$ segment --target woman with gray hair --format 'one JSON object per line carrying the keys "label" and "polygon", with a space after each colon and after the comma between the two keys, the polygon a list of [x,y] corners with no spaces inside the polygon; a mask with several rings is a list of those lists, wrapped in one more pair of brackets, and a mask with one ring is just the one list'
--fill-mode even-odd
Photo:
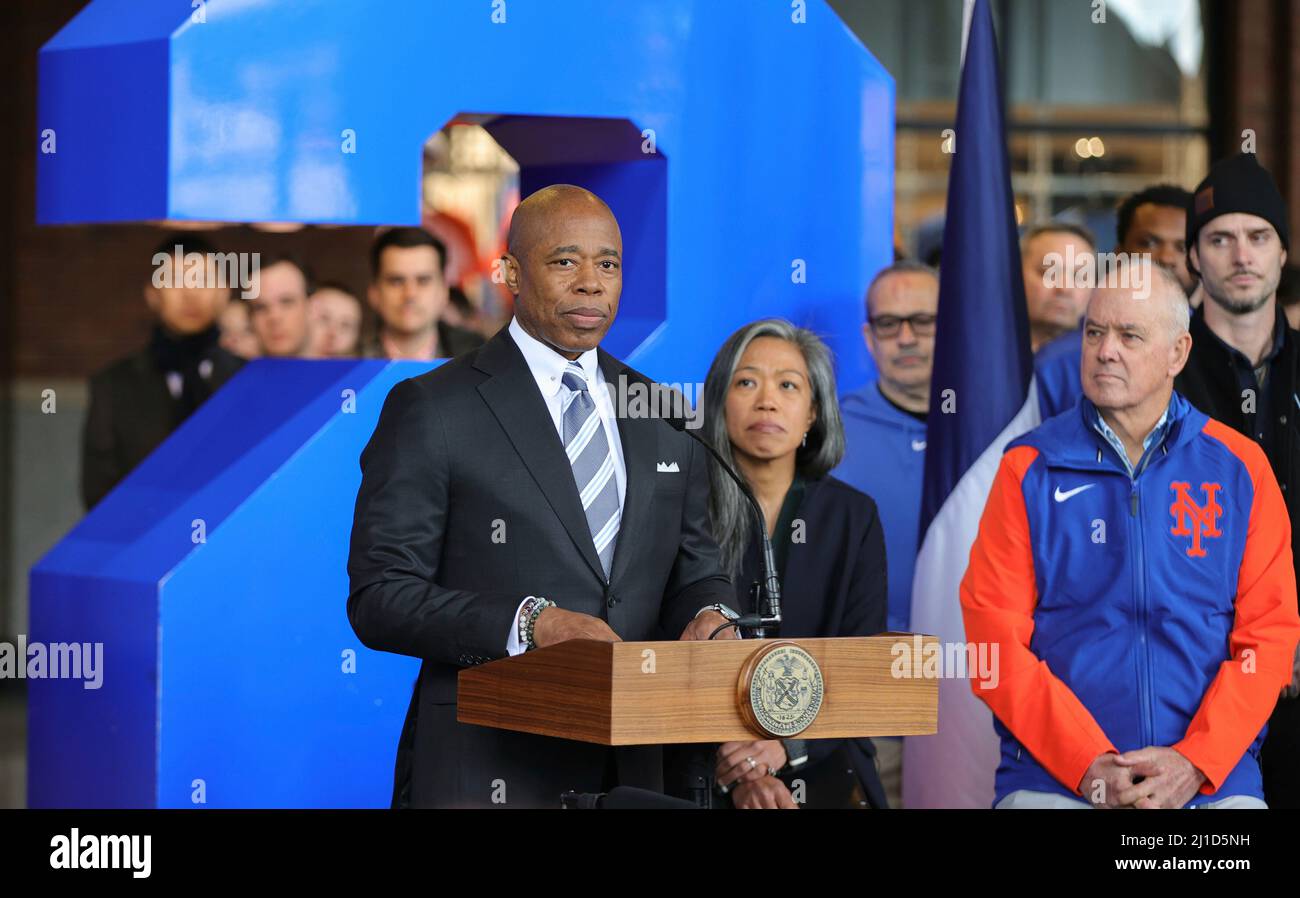
{"label": "woman with gray hair", "polygon": [[[707,375],[703,399],[703,435],[744,478],[761,506],[783,588],[781,637],[867,636],[885,630],[887,604],[885,546],[875,503],[867,495],[828,475],[843,457],[845,445],[830,351],[815,334],[781,319],[765,319],[744,326],[724,342]],[[874,748],[869,739],[767,740],[725,743],[718,748],[714,768],[717,783],[734,807],[796,807],[788,782],[802,779],[804,807],[887,807],[874,762]],[[725,572],[732,576],[739,613],[752,612],[751,586],[760,576],[757,522],[752,508],[737,485],[715,466],[711,471],[711,520]]]}

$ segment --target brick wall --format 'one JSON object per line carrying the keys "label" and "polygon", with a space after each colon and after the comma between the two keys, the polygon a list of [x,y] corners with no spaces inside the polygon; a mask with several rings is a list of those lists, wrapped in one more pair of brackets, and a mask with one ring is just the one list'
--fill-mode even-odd
{"label": "brick wall", "polygon": [[1241,151],[1243,130],[1255,131],[1258,160],[1275,175],[1291,213],[1290,226],[1294,235],[1300,225],[1300,14],[1300,0],[1206,0],[1206,52],[1219,54],[1211,60],[1209,87],[1212,99],[1212,158],[1217,159]]}

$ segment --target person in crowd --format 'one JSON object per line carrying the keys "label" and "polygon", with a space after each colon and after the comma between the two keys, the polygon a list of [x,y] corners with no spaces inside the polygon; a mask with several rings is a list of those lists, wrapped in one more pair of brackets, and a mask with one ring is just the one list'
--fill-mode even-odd
{"label": "person in crowd", "polygon": [[[843,458],[845,441],[830,352],[817,335],[779,319],[766,319],[742,327],[724,342],[707,374],[703,400],[703,436],[743,476],[761,506],[783,591],[781,637],[868,636],[885,630],[888,602],[885,540],[874,500],[829,473]],[[792,780],[803,780],[804,807],[888,807],[877,773],[871,739],[833,740],[751,740],[723,743],[714,754],[713,773],[724,803],[739,808],[795,808]],[[755,612],[750,585],[761,578],[758,525],[753,509],[735,482],[711,465],[710,516],[724,571],[731,574],[735,601],[724,614]],[[673,755],[679,769],[686,765],[679,751]]]}
{"label": "person in crowd", "polygon": [[423,660],[397,750],[393,800],[394,806],[557,807],[562,792],[597,793],[622,785],[663,792],[663,751],[656,745],[612,747],[461,723],[457,718],[458,673],[466,667],[575,639],[646,640],[662,634],[702,640],[728,621],[718,609],[733,594],[709,529],[707,453],[692,439],[652,416],[619,413],[607,387],[637,375],[598,346],[617,316],[622,286],[623,246],[618,222],[602,199],[574,185],[552,185],[529,196],[513,211],[504,261],[504,280],[515,299],[513,321],[485,344],[391,389],[363,454],[349,558],[348,620],[364,646]]}
{"label": "person in crowd", "polygon": [[[867,291],[863,337],[879,373],[878,379],[843,397],[841,404],[846,440],[845,458],[831,474],[876,500],[884,530],[888,564],[888,630],[909,632],[913,574],[918,545],[918,532],[939,287],[937,271],[919,262],[899,261],[877,273]],[[883,788],[892,807],[901,807],[901,739],[896,737],[874,738]]]}
{"label": "person in crowd", "polygon": [[[185,286],[186,280],[180,276],[186,257],[196,253],[211,259],[217,252],[206,240],[196,234],[177,234],[166,239],[150,257],[151,268],[143,296],[156,321],[147,345],[96,373],[89,381],[89,401],[82,446],[81,496],[86,509],[94,506],[241,367],[244,361],[221,347],[217,321],[230,299],[230,285],[205,282],[199,286]],[[160,267],[159,257],[170,260]]]}
{"label": "person in crowd", "polygon": [[1094,263],[1096,240],[1085,227],[1066,222],[1051,221],[1028,228],[1021,239],[1022,268],[1030,329],[1031,347],[1035,353],[1047,343],[1068,332],[1077,330],[1092,287],[1076,282],[1081,264],[1090,265]]}
{"label": "person in crowd", "polygon": [[[1199,275],[1205,300],[1191,319],[1192,350],[1189,360],[1177,381],[1177,389],[1199,410],[1225,423],[1264,450],[1285,499],[1293,555],[1296,551],[1300,480],[1300,335],[1289,326],[1277,294],[1290,246],[1286,204],[1271,175],[1248,153],[1220,161],[1196,188],[1186,231],[1188,267]],[[1278,703],[1262,753],[1265,789],[1270,806],[1300,809],[1300,655],[1288,687]]]}
{"label": "person in crowd", "polygon": [[1123,200],[1117,210],[1117,252],[1129,255],[1149,254],[1154,262],[1174,274],[1186,294],[1192,295],[1198,280],[1188,269],[1186,261],[1186,220],[1192,197],[1185,189],[1169,184],[1156,184],[1130,195]]}
{"label": "person in crowd", "polygon": [[[1148,187],[1125,198],[1117,209],[1117,253],[1127,256],[1149,254],[1153,262],[1174,274],[1186,293],[1199,298],[1198,279],[1187,269],[1185,247],[1187,211],[1190,207],[1191,193],[1172,185],[1160,184]],[[1073,407],[1082,393],[1080,378],[1082,335],[1079,330],[1073,330],[1049,342],[1035,353],[1035,368],[1041,416],[1044,420]]]}
{"label": "person in crowd", "polygon": [[1084,325],[1083,396],[1073,411],[1056,416],[1008,445],[992,486],[959,594],[968,641],[998,648],[997,678],[972,681],[972,689],[992,710],[1003,747],[995,779],[996,808],[1172,807],[1256,808],[1265,806],[1258,749],[1280,690],[1292,681],[1292,660],[1300,635],[1288,513],[1264,453],[1253,441],[1194,408],[1173,386],[1190,353],[1189,307],[1181,284],[1165,269],[1140,260],[1152,276],[1149,296],[1132,286],[1100,287],[1089,302]]}
{"label": "person in crowd", "polygon": [[449,324],[440,318],[449,303],[449,289],[445,278],[446,250],[443,244],[423,229],[415,227],[396,227],[385,231],[376,238],[371,249],[372,282],[368,290],[368,300],[379,320],[376,332],[363,348],[366,357],[424,360],[453,357],[483,344],[483,338],[472,332]]}
{"label": "person in crowd", "polygon": [[295,358],[309,358],[312,342],[312,337],[308,298],[312,288],[310,275],[302,263],[287,255],[278,255],[262,262],[252,290],[253,294],[249,301],[252,314],[252,326],[258,338],[261,354],[268,357]]}
{"label": "person in crowd", "polygon": [[356,357],[359,353],[362,306],[360,300],[344,286],[336,282],[321,283],[309,297],[312,339],[310,355],[316,358]]}
{"label": "person in crowd", "polygon": [[236,295],[231,297],[218,319],[218,325],[220,333],[220,344],[227,352],[246,360],[258,357],[260,353],[260,345],[256,334],[252,326],[252,313],[247,301]]}

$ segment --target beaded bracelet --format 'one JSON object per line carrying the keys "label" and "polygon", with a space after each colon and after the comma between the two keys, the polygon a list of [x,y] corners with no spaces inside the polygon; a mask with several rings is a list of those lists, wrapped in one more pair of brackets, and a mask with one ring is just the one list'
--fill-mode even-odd
{"label": "beaded bracelet", "polygon": [[555,603],[543,597],[535,597],[527,601],[521,612],[519,621],[520,631],[520,641],[527,651],[536,648],[534,634],[535,622],[540,613],[548,607],[555,607]]}

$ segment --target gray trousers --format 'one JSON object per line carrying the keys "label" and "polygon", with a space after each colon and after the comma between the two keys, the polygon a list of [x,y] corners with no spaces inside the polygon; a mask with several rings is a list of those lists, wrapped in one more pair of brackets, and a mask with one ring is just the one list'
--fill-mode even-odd
{"label": "gray trousers", "polygon": [[[1093,805],[1078,799],[1073,799],[1059,794],[1027,790],[1018,790],[1009,794],[995,805],[995,809],[1091,809]],[[1199,805],[1192,809],[1266,809],[1267,806],[1263,800],[1252,796],[1235,795]]]}

